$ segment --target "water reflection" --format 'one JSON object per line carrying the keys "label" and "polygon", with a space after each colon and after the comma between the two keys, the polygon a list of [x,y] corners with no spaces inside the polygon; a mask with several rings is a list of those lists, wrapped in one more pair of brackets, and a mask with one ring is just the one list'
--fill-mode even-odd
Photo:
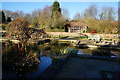
{"label": "water reflection", "polygon": [[34,78],[40,75],[40,73],[41,73],[46,69],[52,64],[52,59],[49,57],[44,56],[39,59],[41,60],[39,66],[38,64],[38,68],[37,72],[28,73],[27,76],[27,78]]}
{"label": "water reflection", "polygon": [[80,54],[85,54],[83,52],[79,51],[77,52],[78,56]]}
{"label": "water reflection", "polygon": [[90,53],[93,51],[89,49],[79,49],[77,53],[79,55],[92,55]]}
{"label": "water reflection", "polygon": [[[37,64],[38,65],[34,67],[34,66],[28,69],[27,67],[27,69],[25,68],[21,73],[18,69],[17,73],[18,71],[18,74],[22,74],[24,76],[22,77],[30,78],[34,78],[38,76],[49,67],[52,63],[52,57],[54,61],[55,57],[58,57],[64,54],[74,53],[80,55],[91,55],[91,52],[94,50],[90,49],[80,49],[72,46],[68,44],[65,44],[61,43],[63,44],[56,42],[49,42],[51,43],[42,44],[37,46],[38,49],[34,51],[38,51],[36,53],[40,54],[40,62],[41,63]],[[6,73],[3,71],[5,75],[8,75],[8,73]],[[30,48],[28,51],[33,49],[34,48]],[[13,76],[14,76],[15,79],[15,76],[13,75],[11,75],[8,77]],[[33,71],[29,71],[29,69],[31,70]],[[115,53],[115,52],[116,51],[112,52]],[[97,51],[96,53],[98,53]],[[10,74],[12,74],[11,72]],[[32,56],[32,53],[31,54]],[[6,79],[6,76],[5,77]]]}

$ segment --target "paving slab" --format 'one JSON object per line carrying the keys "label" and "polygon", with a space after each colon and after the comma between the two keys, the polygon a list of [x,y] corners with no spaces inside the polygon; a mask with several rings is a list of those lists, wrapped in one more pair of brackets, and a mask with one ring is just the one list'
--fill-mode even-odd
{"label": "paving slab", "polygon": [[[60,70],[58,70],[54,76],[54,78],[103,78],[104,74],[105,75],[111,78],[112,78],[116,77],[114,76],[117,72],[120,72],[120,62],[114,62],[103,60],[87,59],[80,58],[74,57],[69,58],[67,61],[66,61],[64,65],[61,66]],[[110,77],[109,75],[110,73]],[[114,75],[112,75],[113,73]]]}

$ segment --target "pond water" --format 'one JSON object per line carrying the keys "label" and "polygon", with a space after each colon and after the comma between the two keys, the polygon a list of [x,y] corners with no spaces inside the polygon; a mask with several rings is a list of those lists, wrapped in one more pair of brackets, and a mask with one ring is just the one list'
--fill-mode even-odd
{"label": "pond water", "polygon": [[52,64],[52,59],[49,57],[44,57],[46,56],[40,58],[41,61],[39,65],[38,63],[37,71],[35,72],[30,72],[26,74],[26,77],[29,78],[34,78],[40,75],[40,73],[41,73],[46,69]]}
{"label": "pond water", "polygon": [[[28,79],[30,78],[34,78],[38,76],[48,68],[52,63],[53,59],[49,56],[44,56],[40,57],[40,64],[38,64],[37,69],[36,71],[27,73],[25,74]],[[84,49],[78,49],[77,53],[76,54],[88,55],[89,54],[90,55],[89,51],[90,53],[90,50]],[[88,51],[88,52],[87,53],[87,51]]]}
{"label": "pond water", "polygon": [[[59,43],[59,44],[55,42],[54,43],[50,43],[42,44],[38,46],[39,49],[38,54],[40,54],[40,63],[36,66],[32,68],[31,67],[31,71],[25,72],[25,71],[21,73],[18,72],[20,76],[19,77],[17,73],[16,75],[16,72],[12,71],[14,72],[8,71],[3,69],[3,78],[7,78],[5,77],[12,78],[21,77],[21,76],[27,78],[34,78],[38,76],[43,72],[52,64],[54,60],[53,59],[54,57],[59,56],[63,53],[70,53],[72,50],[75,54],[82,55],[91,55],[92,50],[88,49],[81,49],[74,47],[69,44],[63,44]],[[8,75],[9,73],[9,77]]]}

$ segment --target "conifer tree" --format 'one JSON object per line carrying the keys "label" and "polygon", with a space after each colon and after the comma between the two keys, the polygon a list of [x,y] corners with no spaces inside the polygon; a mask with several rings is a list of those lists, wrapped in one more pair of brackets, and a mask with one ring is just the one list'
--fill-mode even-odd
{"label": "conifer tree", "polygon": [[55,1],[53,4],[51,10],[52,8],[52,17],[51,15],[52,21],[52,27],[57,27],[58,25],[57,24],[59,23],[59,19],[61,16],[61,10],[60,5],[58,1]]}
{"label": "conifer tree", "polygon": [[11,20],[12,22],[11,17],[7,17],[7,22],[11,22]]}
{"label": "conifer tree", "polygon": [[0,23],[5,23],[6,22],[5,15],[3,11],[0,11]]}

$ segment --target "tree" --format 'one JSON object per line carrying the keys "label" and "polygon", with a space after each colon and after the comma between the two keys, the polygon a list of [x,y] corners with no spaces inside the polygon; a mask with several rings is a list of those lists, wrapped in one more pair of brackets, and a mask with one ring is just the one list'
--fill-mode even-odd
{"label": "tree", "polygon": [[22,11],[17,11],[13,12],[8,10],[3,10],[6,16],[7,17],[11,17],[12,20],[19,17],[21,18],[25,17],[25,13]]}
{"label": "tree", "polygon": [[20,18],[23,18],[25,15],[23,11],[19,11],[18,14]]}
{"label": "tree", "polygon": [[12,17],[12,13],[14,12],[7,10],[3,10],[7,18],[8,17]]}
{"label": "tree", "polygon": [[81,18],[80,13],[76,13],[78,14],[75,14],[74,19],[75,20],[79,20]]}
{"label": "tree", "polygon": [[49,29],[50,27],[51,21],[50,23],[51,15],[51,6],[45,6],[43,10],[38,9],[37,12],[38,12],[38,16],[39,28]]}
{"label": "tree", "polygon": [[55,1],[52,6],[52,17],[57,15],[58,13],[60,15],[61,14],[61,10],[59,2]]}
{"label": "tree", "polygon": [[[12,22],[8,24],[7,30],[7,34],[5,34],[9,37],[12,37],[16,39],[21,41],[21,42],[26,40],[28,37],[27,33],[28,35],[27,28],[28,24],[29,24],[27,20],[24,18],[16,18],[16,19],[12,21]],[[17,37],[14,37],[15,36]]]}
{"label": "tree", "polygon": [[35,19],[32,21],[32,27],[37,28],[39,27],[38,19],[37,18],[33,18]]}
{"label": "tree", "polygon": [[16,19],[9,23],[6,30],[7,30],[6,37],[13,39],[19,40],[20,42],[18,45],[19,48],[22,49],[25,47],[25,43],[26,45],[28,38],[29,40],[30,35],[28,35],[28,27],[26,27],[30,24],[29,23],[25,18],[16,18]]}
{"label": "tree", "polygon": [[84,18],[90,17],[95,18],[97,18],[98,9],[96,5],[95,4],[91,4],[84,12]]}
{"label": "tree", "polygon": [[[118,8],[118,34],[120,34],[120,5]],[[120,36],[119,39],[118,45],[120,45]],[[119,6],[120,4],[120,0],[118,4]]]}
{"label": "tree", "polygon": [[3,11],[0,11],[0,23],[5,23],[6,22],[5,15]]}
{"label": "tree", "polygon": [[7,17],[7,22],[11,22],[11,20],[12,22],[11,17]]}
{"label": "tree", "polygon": [[116,14],[113,8],[111,7],[106,8],[108,7],[104,7],[102,10],[102,11],[99,16],[100,18],[100,20],[112,20],[110,21],[115,20],[116,16],[115,18]]}
{"label": "tree", "polygon": [[67,9],[63,8],[61,8],[61,12],[64,17],[68,20],[71,19],[69,17],[69,13]]}
{"label": "tree", "polygon": [[52,6],[52,17],[51,15],[52,21],[52,26],[51,24],[52,28],[56,28],[57,25],[58,27],[58,21],[61,16],[61,10],[59,2],[55,1]]}
{"label": "tree", "polygon": [[33,19],[32,18],[31,14],[27,13],[25,16],[26,19],[31,23]]}
{"label": "tree", "polygon": [[118,9],[118,21],[120,21],[120,6]]}
{"label": "tree", "polygon": [[38,17],[38,10],[36,9],[32,11],[32,15],[33,19]]}

